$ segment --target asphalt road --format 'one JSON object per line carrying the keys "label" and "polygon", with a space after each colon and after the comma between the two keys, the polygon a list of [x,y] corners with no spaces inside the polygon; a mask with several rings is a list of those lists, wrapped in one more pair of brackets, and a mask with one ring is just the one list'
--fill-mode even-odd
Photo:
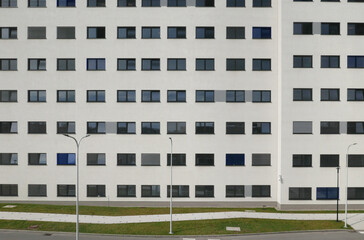
{"label": "asphalt road", "polygon": [[[360,234],[355,232],[345,231],[333,231],[331,232],[317,232],[295,233],[272,234],[252,235],[247,236],[207,237],[136,237],[114,236],[106,235],[80,234],[80,240],[146,240],[150,239],[175,240],[241,240],[309,240],[364,240],[364,234]],[[22,231],[0,230],[0,239],[3,240],[69,240],[75,239],[75,234],[65,233],[54,233],[38,232]]]}

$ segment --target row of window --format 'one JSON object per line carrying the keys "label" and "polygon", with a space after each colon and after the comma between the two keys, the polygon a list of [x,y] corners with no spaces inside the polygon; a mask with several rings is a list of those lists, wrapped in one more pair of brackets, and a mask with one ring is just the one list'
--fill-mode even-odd
{"label": "row of window", "polygon": [[[242,198],[245,197],[245,188],[251,189],[251,197],[261,198],[264,197],[271,197],[271,185],[254,185],[250,186],[238,185],[226,185],[226,198],[234,197],[238,197]],[[47,197],[47,184],[28,184],[28,197]],[[195,185],[195,198],[214,198],[214,185]],[[87,185],[87,197],[104,197],[108,196],[106,193],[106,185]],[[141,197],[161,197],[160,192],[160,185],[141,185]],[[117,185],[117,197],[136,197],[136,185]],[[172,185],[172,197],[179,198],[189,198],[190,186],[188,185]],[[57,187],[57,197],[76,197],[75,185],[59,185]],[[0,184],[0,196],[18,196],[18,184]],[[167,192],[166,196],[170,198],[170,185],[167,185],[166,192]]]}
{"label": "row of window", "polygon": [[[289,200],[312,200],[312,188],[310,187],[290,187],[289,190]],[[316,200],[335,200],[339,199],[339,188],[335,187],[317,187],[316,190]],[[364,198],[364,188],[362,187],[349,187],[348,189],[347,187],[348,200],[363,200]]]}
{"label": "row of window", "polygon": [[[314,0],[292,0],[295,2],[314,2]],[[322,2],[341,2],[341,0],[320,0]],[[347,2],[352,2],[359,3],[364,2],[364,0],[347,0]],[[320,1],[318,0],[316,0],[318,1]]]}
{"label": "row of window", "polygon": [[[328,121],[321,121],[320,124],[320,134],[339,134],[345,132],[348,134],[364,134],[364,122],[350,122]],[[312,125],[312,121],[293,121],[293,134],[313,134]]]}
{"label": "row of window", "polygon": [[[315,24],[320,25],[320,34],[323,35],[340,35],[340,22],[324,22],[320,23],[306,22],[294,22],[293,25],[293,34],[296,35],[310,35],[314,34],[313,27]],[[347,23],[347,35],[364,35],[364,23],[360,22],[351,22]]]}
{"label": "row of window", "polygon": [[[312,154],[293,154],[292,157],[292,166],[295,167],[312,167]],[[340,159],[339,154],[321,154],[320,157],[320,167],[339,167],[340,165]],[[347,166],[350,167],[364,167],[364,155],[359,154],[356,154],[352,155],[348,155],[348,159]]]}
{"label": "row of window", "polygon": [[[293,68],[313,68],[313,56],[311,55],[294,55],[293,58]],[[321,68],[340,68],[340,56],[336,55],[322,55],[321,58]],[[347,68],[364,68],[364,56],[347,56]]]}

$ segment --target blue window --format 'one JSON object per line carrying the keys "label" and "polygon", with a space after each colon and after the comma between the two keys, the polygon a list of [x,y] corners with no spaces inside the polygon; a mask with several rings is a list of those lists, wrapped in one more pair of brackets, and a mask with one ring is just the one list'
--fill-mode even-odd
{"label": "blue window", "polygon": [[75,165],[76,161],[75,158],[75,154],[73,153],[57,153],[57,165]]}
{"label": "blue window", "polygon": [[253,27],[253,39],[271,39],[271,27]]}
{"label": "blue window", "polygon": [[245,155],[243,154],[226,154],[226,166],[245,166]]}
{"label": "blue window", "polygon": [[318,187],[316,196],[317,200],[334,200],[338,198],[338,188],[334,187]]}
{"label": "blue window", "polygon": [[93,70],[98,71],[105,70],[105,59],[87,59],[87,70]]}
{"label": "blue window", "polygon": [[347,65],[348,68],[364,68],[364,56],[348,56],[348,60]]}
{"label": "blue window", "polygon": [[57,7],[75,7],[75,0],[57,0]]}

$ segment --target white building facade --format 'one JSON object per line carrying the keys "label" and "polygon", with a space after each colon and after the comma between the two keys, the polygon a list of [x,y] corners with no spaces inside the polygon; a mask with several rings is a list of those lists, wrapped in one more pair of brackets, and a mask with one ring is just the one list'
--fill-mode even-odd
{"label": "white building facade", "polygon": [[[79,138],[89,134],[82,142],[80,150],[80,199],[84,204],[145,205],[165,205],[169,200],[168,187],[170,183],[170,136],[173,140],[173,198],[179,206],[274,206],[280,208],[329,208],[335,206],[338,194],[343,205],[346,194],[347,147],[352,144],[348,158],[349,168],[348,194],[350,207],[364,208],[364,114],[362,110],[364,98],[364,44],[364,1],[344,0],[339,1],[257,0],[87,0],[0,0],[0,188],[0,201],[64,203],[75,201],[76,165],[76,144],[66,134]],[[340,167],[339,192],[337,188],[337,167]]]}

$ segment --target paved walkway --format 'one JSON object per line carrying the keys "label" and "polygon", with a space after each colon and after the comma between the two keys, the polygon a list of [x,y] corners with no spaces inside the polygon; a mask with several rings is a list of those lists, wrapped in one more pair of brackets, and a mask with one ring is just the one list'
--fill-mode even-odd
{"label": "paved walkway", "polygon": [[[240,218],[274,219],[297,220],[336,220],[336,214],[311,214],[273,213],[251,212],[212,212],[208,213],[173,214],[173,220],[176,221],[199,220],[223,219]],[[165,222],[170,221],[170,215],[166,214],[161,215],[151,215],[129,216],[107,216],[85,215],[80,215],[80,223],[106,224],[138,223],[153,222]],[[76,222],[76,216],[68,214],[58,214],[36,213],[14,212],[0,212],[0,219],[5,220],[22,220],[39,221],[62,222]],[[364,214],[348,214],[348,224],[352,226],[356,230],[364,234]],[[345,214],[339,214],[339,219],[344,220]]]}

